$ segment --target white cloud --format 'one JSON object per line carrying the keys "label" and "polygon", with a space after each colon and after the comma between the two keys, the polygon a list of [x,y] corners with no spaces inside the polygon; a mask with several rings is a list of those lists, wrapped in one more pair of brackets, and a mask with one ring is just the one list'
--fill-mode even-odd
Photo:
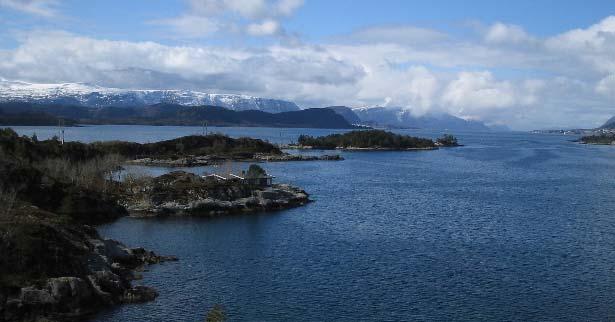
{"label": "white cloud", "polygon": [[261,23],[251,24],[247,26],[246,30],[248,34],[255,36],[263,36],[272,35],[278,32],[280,27],[278,22],[273,20],[266,20]]}
{"label": "white cloud", "polygon": [[[615,16],[609,16],[598,23],[584,29],[575,29],[550,38],[545,41],[545,46],[550,52],[565,58],[567,63],[574,66],[585,68],[585,73],[591,72],[598,73],[615,73]],[[579,73],[584,72],[574,69],[574,73]]]}
{"label": "white cloud", "polygon": [[187,0],[188,10],[183,14],[177,17],[157,20],[151,23],[170,26],[179,37],[190,38],[202,38],[219,32],[224,34],[245,33],[251,36],[269,36],[283,33],[280,23],[281,18],[290,16],[303,5],[303,0]]}
{"label": "white cloud", "polygon": [[23,12],[27,14],[35,15],[45,17],[52,17],[57,15],[57,11],[58,1],[56,0],[0,0],[0,7],[6,7],[15,10]]}
{"label": "white cloud", "polygon": [[596,90],[598,93],[606,96],[615,99],[615,74],[610,74],[602,79],[597,83]]}
{"label": "white cloud", "polygon": [[443,94],[442,101],[445,105],[459,109],[458,113],[462,114],[465,112],[483,109],[510,107],[517,103],[516,97],[514,92],[515,90],[510,82],[504,81],[496,81],[490,72],[485,71],[483,72],[460,72],[456,79],[449,83]]}
{"label": "white cloud", "polygon": [[156,23],[167,25],[172,27],[176,31],[180,33],[185,37],[190,38],[197,38],[204,37],[217,32],[223,27],[217,20],[206,17],[190,15],[185,15],[176,18],[170,19],[157,20]]}
{"label": "white cloud", "polygon": [[487,43],[498,44],[503,44],[507,43],[518,44],[533,41],[533,37],[529,36],[522,27],[514,25],[506,24],[498,22],[489,27],[485,34],[484,38]]}
{"label": "white cloud", "polygon": [[304,1],[302,0],[281,0],[277,2],[276,6],[276,10],[279,15],[284,16],[288,16],[292,15],[295,11],[303,5]]}
{"label": "white cloud", "polygon": [[[292,48],[274,47],[264,50],[236,50],[220,47],[201,47],[167,46],[152,42],[133,42],[100,40],[58,32],[41,32],[28,35],[17,49],[0,56],[0,74],[7,78],[46,82],[88,82],[105,86],[126,87],[186,88],[213,91],[246,93],[285,98],[300,97],[306,88],[317,86],[339,86],[356,82],[364,73],[360,68],[335,59],[332,55],[312,47]],[[287,93],[278,90],[281,84],[292,85],[293,91]]]}
{"label": "white cloud", "polygon": [[606,49],[612,49],[615,44],[613,44],[613,38],[615,31],[615,16],[610,16],[597,23],[585,29],[575,29],[551,38],[546,43],[551,47],[557,49],[573,49],[585,51],[602,51]]}
{"label": "white cloud", "polygon": [[363,43],[390,43],[414,45],[428,43],[433,44],[437,42],[447,40],[448,36],[441,32],[429,29],[415,27],[413,26],[405,26],[380,26],[365,28],[357,31],[351,34],[350,37],[345,37],[345,39]]}

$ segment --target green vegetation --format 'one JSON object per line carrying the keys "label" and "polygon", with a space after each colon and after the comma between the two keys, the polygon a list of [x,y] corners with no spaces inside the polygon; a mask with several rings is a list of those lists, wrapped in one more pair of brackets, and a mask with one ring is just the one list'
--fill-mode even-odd
{"label": "green vegetation", "polygon": [[213,306],[213,307],[207,314],[206,319],[205,317],[205,322],[221,322],[226,321],[226,315],[222,306],[218,304],[217,304]]}
{"label": "green vegetation", "polygon": [[137,143],[120,141],[96,142],[91,144],[94,148],[107,154],[117,154],[129,158],[177,158],[189,156],[200,156],[211,155],[223,158],[251,158],[257,153],[274,154],[279,155],[283,153],[275,146],[260,139],[244,138],[235,139],[221,134],[212,134],[207,136],[197,135],[187,136],[169,140],[152,143],[141,144]]}
{"label": "green vegetation", "polygon": [[[87,144],[76,142],[67,142],[63,144],[55,139],[40,141],[34,137],[19,136],[13,129],[0,129],[0,182],[4,184],[0,189],[0,199],[6,205],[12,205],[19,202],[32,204],[43,210],[65,217],[69,221],[91,223],[112,220],[126,211],[116,203],[123,189],[130,188],[130,183],[137,180],[128,180],[124,187],[119,187],[119,183],[112,180],[112,175],[126,159],[142,157],[161,158],[175,158],[187,155],[213,155],[225,158],[251,158],[257,153],[282,154],[278,148],[261,140],[246,138],[234,139],[218,134],[203,136],[190,136],[154,143],[142,144],[127,142],[98,142]],[[257,165],[253,165],[248,172],[257,174],[265,171]]]}
{"label": "green vegetation", "polygon": [[[111,220],[126,213],[123,209],[116,204],[113,195],[115,188],[114,183],[108,179],[112,172],[116,170],[123,159],[115,155],[106,155],[85,144],[73,143],[62,145],[55,140],[39,141],[26,137],[20,137],[10,129],[0,130],[0,181],[3,185],[0,189],[0,200],[13,207],[31,204],[42,210],[54,213],[53,218],[63,221],[89,223],[89,224]],[[5,208],[3,215],[11,215],[11,211]]]}
{"label": "green vegetation", "polygon": [[615,134],[609,133],[607,134],[602,134],[596,135],[584,136],[579,139],[580,142],[586,144],[612,145],[615,141]]}
{"label": "green vegetation", "polygon": [[114,184],[105,178],[120,164],[117,156],[106,155],[88,145],[79,143],[69,143],[62,145],[57,140],[39,141],[35,138],[21,137],[9,129],[0,129],[0,201],[2,205],[0,215],[0,297],[24,284],[59,276],[81,276],[86,270],[87,263],[82,259],[88,251],[74,241],[96,235],[94,231],[80,224],[90,225],[110,221],[126,214],[125,209],[117,204],[114,194]]}
{"label": "green vegetation", "polygon": [[95,142],[90,144],[86,144],[78,142],[66,142],[62,144],[56,139],[40,141],[34,138],[20,137],[10,128],[0,129],[0,149],[9,156],[30,161],[39,161],[56,158],[65,159],[71,162],[80,162],[97,158],[103,158],[115,155],[117,159],[123,158],[127,159],[144,158],[169,158],[174,159],[189,156],[212,156],[235,159],[244,158],[252,158],[257,153],[281,155],[281,150],[274,145],[258,139],[246,138],[235,139],[221,134],[213,134],[205,136],[194,135],[182,137],[170,140],[144,144],[120,141]]}
{"label": "green vegetation", "polygon": [[248,169],[246,173],[246,178],[258,178],[267,175],[266,171],[263,168],[256,164],[251,164]]}
{"label": "green vegetation", "polygon": [[73,126],[77,123],[75,121],[68,119],[62,119],[45,112],[35,111],[26,111],[14,113],[5,113],[0,108],[0,125],[15,125],[38,126],[49,126],[58,125],[60,121],[66,126]]}
{"label": "green vegetation", "polygon": [[[337,148],[348,149],[356,148],[371,149],[388,149],[395,150],[418,149],[428,149],[436,147],[436,143],[430,139],[409,136],[397,134],[381,130],[367,130],[365,131],[353,131],[342,134],[335,134],[319,137],[314,137],[305,135],[301,135],[298,139],[298,144],[302,146],[310,146],[314,148],[325,149],[333,149]],[[448,146],[454,146],[458,145],[455,137],[447,135],[438,140],[439,145]]]}
{"label": "green vegetation", "polygon": [[459,146],[457,138],[452,135],[448,134],[444,134],[441,138],[438,138],[436,142],[440,145],[443,146]]}

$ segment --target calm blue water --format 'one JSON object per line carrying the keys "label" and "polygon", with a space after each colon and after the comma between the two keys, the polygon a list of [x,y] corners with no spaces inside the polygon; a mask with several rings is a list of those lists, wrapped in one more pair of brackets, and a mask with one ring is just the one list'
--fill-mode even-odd
{"label": "calm blue water", "polygon": [[[293,183],[306,189],[315,201],[307,206],[277,213],[212,219],[141,220],[126,218],[100,228],[102,234],[134,246],[143,246],[159,253],[177,255],[181,261],[152,266],[139,283],[156,287],[161,296],[152,303],[122,306],[102,313],[94,321],[200,321],[215,303],[223,304],[231,321],[287,321],[508,320],[575,321],[615,319],[615,147],[585,146],[570,142],[573,137],[519,133],[489,134],[456,133],[465,147],[421,152],[344,152],[345,162],[304,162],[263,164],[279,181]],[[199,132],[200,128],[99,126],[71,129],[66,138],[86,141],[115,138],[146,142]],[[325,134],[326,130],[216,128],[234,136],[249,135],[280,142],[292,141],[300,133]],[[43,128],[18,128],[21,133],[36,131],[40,138],[46,133]],[[436,136],[442,133],[404,131],[411,134]]]}

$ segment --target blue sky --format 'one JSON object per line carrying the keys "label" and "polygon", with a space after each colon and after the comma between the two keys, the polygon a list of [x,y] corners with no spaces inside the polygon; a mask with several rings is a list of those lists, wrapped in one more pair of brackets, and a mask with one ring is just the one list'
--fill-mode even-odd
{"label": "blue sky", "polygon": [[[610,14],[615,14],[615,1],[603,0],[573,1],[540,0],[498,1],[476,0],[470,2],[458,0],[407,1],[401,0],[362,1],[342,0],[329,1],[324,0],[308,0],[291,19],[287,19],[283,22],[290,31],[298,33],[312,41],[323,41],[330,37],[351,32],[357,29],[377,25],[400,25],[407,24],[457,33],[461,27],[474,22],[486,24],[501,22],[523,26],[527,32],[540,36],[549,36],[572,29],[593,24]],[[7,8],[0,8],[0,22],[10,29],[43,28],[48,27],[72,31],[91,36],[127,40],[153,40],[169,43],[171,40],[151,25],[149,21],[177,16],[187,8],[186,1],[142,0],[94,0],[88,1],[71,0],[58,3],[57,8],[65,18],[50,20]],[[17,45],[6,38],[2,44],[4,48]],[[202,39],[201,42],[207,42],[211,39]]]}
{"label": "blue sky", "polygon": [[596,126],[615,112],[615,1],[414,1],[392,0],[369,1],[275,0],[135,0],[131,1],[25,0],[0,0],[0,78],[33,82],[84,82],[102,86],[126,88],[157,88],[161,86],[215,92],[239,93],[292,100],[305,107],[345,104],[351,106],[401,106],[417,114],[444,113],[522,129],[541,127]]}

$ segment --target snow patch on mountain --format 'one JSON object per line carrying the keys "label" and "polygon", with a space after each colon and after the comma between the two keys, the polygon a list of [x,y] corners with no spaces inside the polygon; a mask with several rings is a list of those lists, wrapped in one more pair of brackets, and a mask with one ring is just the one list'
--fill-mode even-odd
{"label": "snow patch on mountain", "polygon": [[0,77],[0,102],[15,101],[38,103],[46,103],[69,104],[93,107],[103,107],[107,106],[124,107],[169,103],[190,106],[210,105],[223,107],[233,110],[258,110],[266,112],[275,113],[300,110],[299,106],[292,102],[288,101],[255,97],[246,95],[228,94],[216,94],[185,90],[129,90],[114,88],[110,88],[80,83],[47,84],[12,81]]}

